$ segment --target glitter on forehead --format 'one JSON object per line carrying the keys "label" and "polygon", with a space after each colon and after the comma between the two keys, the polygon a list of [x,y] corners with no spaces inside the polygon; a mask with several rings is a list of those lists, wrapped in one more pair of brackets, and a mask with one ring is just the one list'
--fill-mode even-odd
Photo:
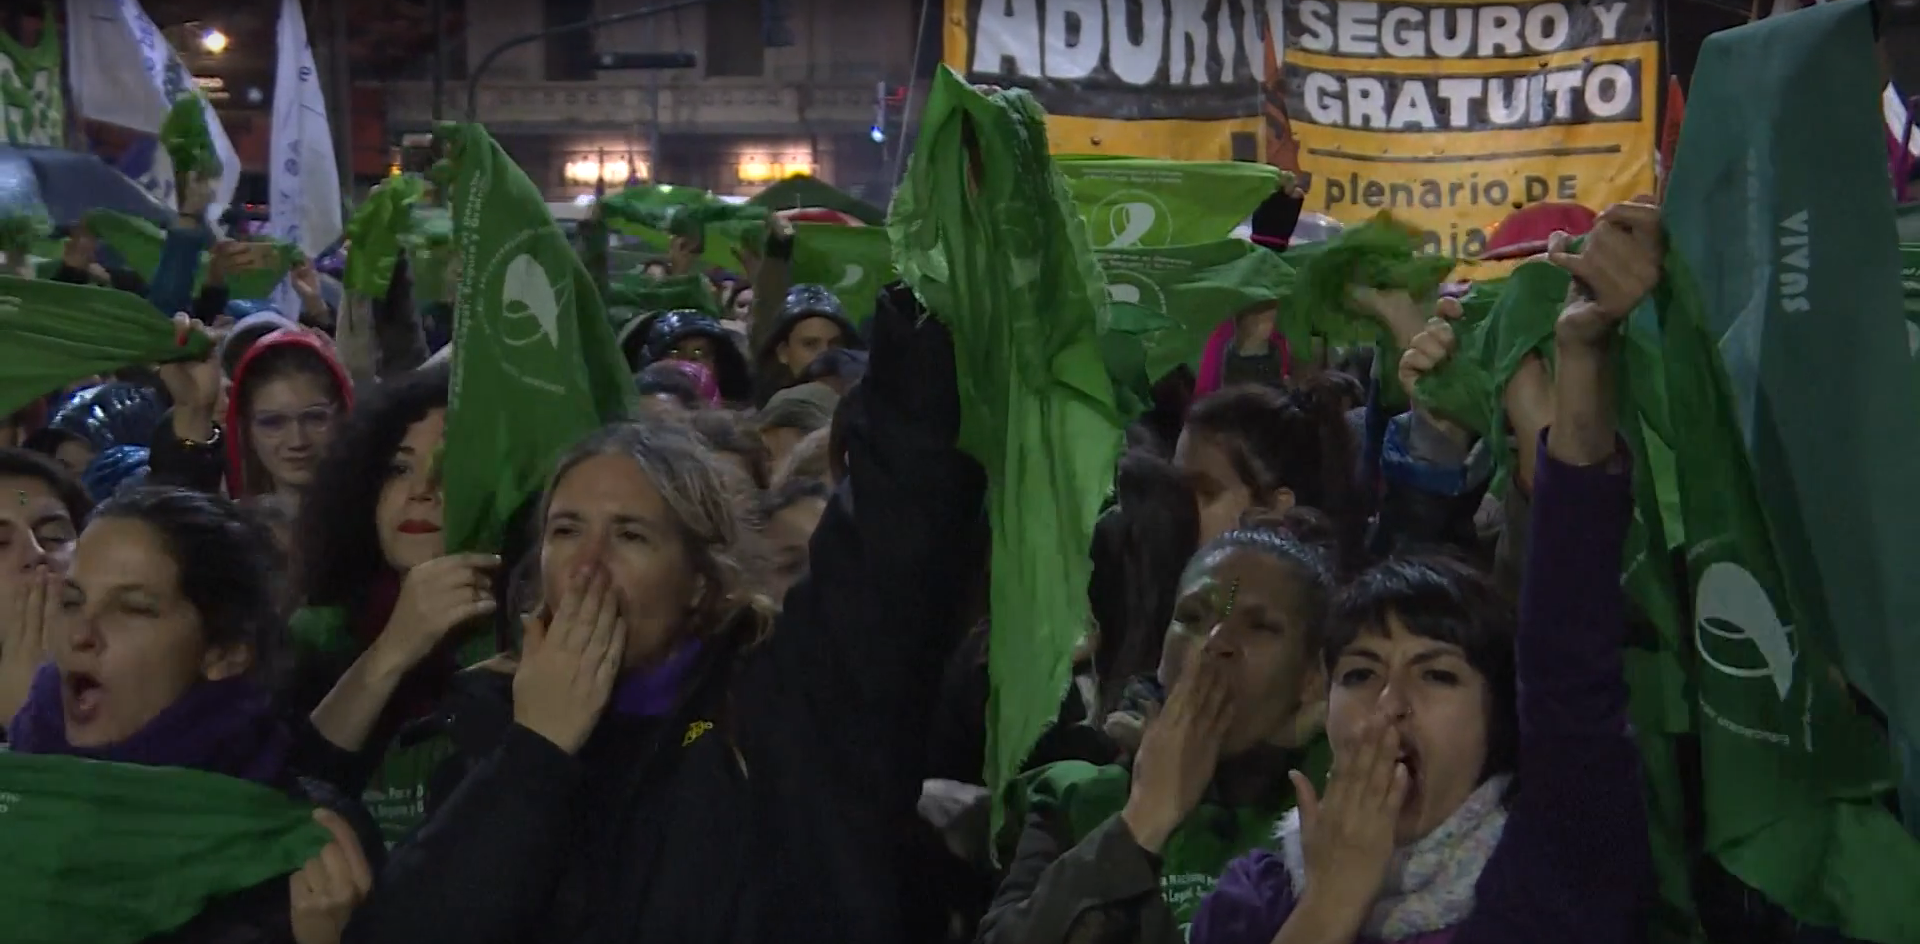
{"label": "glitter on forehead", "polygon": [[1222,620],[1231,615],[1234,607],[1240,582],[1237,577],[1229,585],[1227,595],[1222,614]]}
{"label": "glitter on forehead", "polygon": [[30,500],[28,493],[24,490],[16,490],[17,501],[19,505],[24,506],[28,505]]}

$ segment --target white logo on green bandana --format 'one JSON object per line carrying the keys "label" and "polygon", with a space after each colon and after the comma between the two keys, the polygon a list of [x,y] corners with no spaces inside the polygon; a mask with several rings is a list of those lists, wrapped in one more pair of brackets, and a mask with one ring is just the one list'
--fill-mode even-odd
{"label": "white logo on green bandana", "polygon": [[1119,248],[1137,246],[1155,247],[1168,245],[1171,238],[1172,218],[1164,204],[1153,194],[1138,190],[1124,190],[1113,193],[1095,205],[1088,218],[1090,234],[1097,243],[1096,248]]}
{"label": "white logo on green bandana", "polygon": [[573,280],[566,278],[555,279],[542,259],[561,258],[570,251],[553,233],[534,227],[505,240],[483,263],[468,270],[486,273],[483,279],[471,288],[476,299],[497,299],[498,310],[490,310],[484,301],[470,329],[488,336],[488,342],[496,346],[496,364],[501,371],[527,386],[552,394],[565,393],[561,315],[572,307]]}
{"label": "white logo on green bandana", "polygon": [[558,325],[559,307],[552,284],[545,271],[531,255],[521,254],[508,263],[502,286],[502,320],[500,340],[510,346],[523,346],[544,337],[557,350],[559,346]]}
{"label": "white logo on green bandana", "polygon": [[1132,305],[1158,313],[1164,313],[1167,305],[1163,291],[1157,283],[1136,273],[1120,270],[1110,270],[1106,273],[1108,298],[1114,302]]}
{"label": "white logo on green bandana", "polygon": [[837,292],[858,287],[863,281],[865,273],[864,267],[857,264],[847,264],[844,269],[843,277],[832,289]]}
{"label": "white logo on green bandana", "polygon": [[[1795,650],[1792,628],[1783,624],[1763,588],[1750,572],[1735,564],[1720,562],[1706,567],[1695,590],[1696,641],[1703,663],[1732,678],[1768,678],[1783,703],[1789,696],[1799,653]],[[1752,655],[1735,655],[1728,651],[1741,641],[1751,645],[1761,664],[1754,666]]]}

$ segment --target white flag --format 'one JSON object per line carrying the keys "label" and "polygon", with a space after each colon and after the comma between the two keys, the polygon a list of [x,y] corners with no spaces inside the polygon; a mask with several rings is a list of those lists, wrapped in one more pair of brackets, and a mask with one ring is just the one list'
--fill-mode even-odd
{"label": "white flag", "polygon": [[[308,38],[300,0],[283,0],[279,21],[269,176],[270,192],[268,234],[297,246],[309,259],[317,258],[343,231],[339,174],[324,99]],[[275,307],[292,317],[298,312],[298,301],[285,283],[275,293]]]}
{"label": "white flag", "polygon": [[[73,106],[77,115],[144,133],[148,138],[122,155],[118,167],[168,205],[178,206],[171,161],[157,142],[158,131],[173,101],[196,90],[190,72],[136,0],[67,0],[68,62]],[[221,169],[207,217],[215,224],[233,197],[240,173],[240,161],[212,106],[202,102]]]}

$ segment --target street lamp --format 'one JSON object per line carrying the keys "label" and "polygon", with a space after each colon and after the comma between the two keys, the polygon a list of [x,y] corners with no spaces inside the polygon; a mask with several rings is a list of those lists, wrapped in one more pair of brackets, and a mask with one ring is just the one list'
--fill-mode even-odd
{"label": "street lamp", "polygon": [[219,55],[227,49],[230,41],[227,35],[217,29],[211,29],[204,32],[200,38],[200,44],[205,51],[213,55]]}

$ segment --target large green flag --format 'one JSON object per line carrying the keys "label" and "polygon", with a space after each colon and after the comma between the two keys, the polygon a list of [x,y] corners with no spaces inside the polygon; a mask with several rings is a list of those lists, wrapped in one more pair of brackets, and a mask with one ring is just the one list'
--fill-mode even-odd
{"label": "large green flag", "polygon": [[824,223],[796,223],[790,274],[792,284],[815,283],[826,286],[840,300],[849,318],[859,325],[872,315],[879,290],[896,278],[890,241],[885,228],[873,226],[847,226]]}
{"label": "large green flag", "polygon": [[77,380],[135,365],[194,359],[207,355],[212,343],[196,331],[181,342],[170,319],[161,316],[140,296],[110,288],[0,276],[0,417]]}
{"label": "large green flag", "polygon": [[547,210],[540,191],[479,124],[448,124],[437,133],[448,145],[456,251],[464,263],[456,294],[453,369],[443,458],[447,551],[497,550],[508,518],[529,497],[539,492],[558,455],[600,425],[628,416],[635,392],[592,278]]}
{"label": "large green flag", "polygon": [[0,938],[12,944],[135,944],[181,927],[216,899],[296,871],[330,841],[328,832],[312,819],[312,806],[254,782],[190,769],[117,764],[65,756],[0,753],[0,897]]}
{"label": "large green flag", "polygon": [[[1713,35],[1702,49],[1664,209],[1676,250],[1695,267],[1708,345],[1716,344],[1726,372],[1682,377],[1674,343],[1693,340],[1668,324],[1665,351],[1694,594],[1709,848],[1734,872],[1804,920],[1837,925],[1849,936],[1879,941],[1920,940],[1920,908],[1913,899],[1914,854],[1881,834],[1898,828],[1872,805],[1891,779],[1886,740],[1852,709],[1832,664],[1883,710],[1895,731],[1911,739],[1920,729],[1920,698],[1909,682],[1920,669],[1920,584],[1907,572],[1920,550],[1920,377],[1913,365],[1903,313],[1894,209],[1887,180],[1871,9],[1867,0],[1840,0]],[[1748,489],[1691,487],[1685,473],[1703,441],[1751,462]],[[1721,429],[1701,430],[1700,385],[1723,375]],[[1874,882],[1894,876],[1906,884],[1897,900]]]}
{"label": "large green flag", "polygon": [[28,49],[4,31],[0,31],[0,105],[4,106],[5,141],[10,144],[61,147],[65,142],[65,112],[62,90],[62,43],[52,3],[47,3],[41,21],[40,37],[34,47]]}
{"label": "large green flag", "polygon": [[933,316],[948,324],[953,335],[962,411],[960,445],[986,469],[992,531],[990,685],[986,783],[998,794],[1056,712],[1070,672],[1072,650],[1088,629],[1088,550],[1094,522],[1109,488],[1122,439],[1113,386],[1102,363],[1098,334],[1109,313],[1101,278],[1063,181],[1047,153],[1044,114],[1023,90],[981,94],[943,65],[934,80],[905,182],[892,203],[889,227],[901,275]]}
{"label": "large green flag", "polygon": [[1229,236],[1281,183],[1281,172],[1271,165],[1245,162],[1198,162],[1068,155],[1055,158],[1094,248],[1158,247],[1209,242]]}

